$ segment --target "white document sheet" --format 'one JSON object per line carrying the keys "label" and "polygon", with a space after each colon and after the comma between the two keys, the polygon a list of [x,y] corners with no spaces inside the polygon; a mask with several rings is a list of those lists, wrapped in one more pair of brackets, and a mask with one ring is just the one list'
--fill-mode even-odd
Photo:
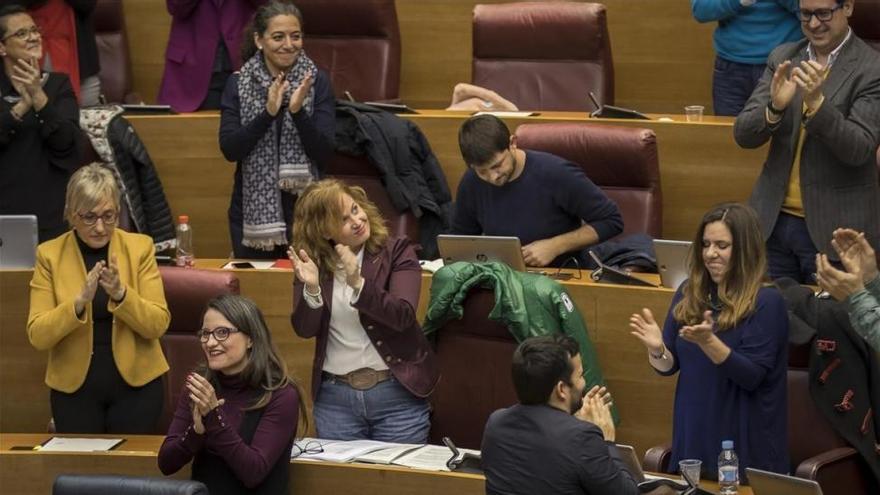
{"label": "white document sheet", "polygon": [[[431,445],[426,445],[420,448],[402,456],[395,460],[393,464],[419,469],[435,471],[449,471],[445,463],[452,457],[452,452],[447,446]],[[479,455],[480,451],[476,450],[459,448],[460,455],[466,452]]]}
{"label": "white document sheet", "polygon": [[381,449],[356,458],[353,460],[357,462],[361,462],[379,464],[392,464],[396,459],[404,454],[420,447],[420,444],[401,444],[394,446]]}
{"label": "white document sheet", "polygon": [[[347,441],[327,440],[307,437],[295,442],[296,445],[308,451],[294,458],[297,459],[306,459],[321,460],[335,462],[350,462],[360,456],[391,446],[400,445],[377,441],[365,440]],[[319,452],[311,453],[311,450],[319,444],[324,452]],[[297,447],[293,448],[292,455],[297,454]]]}
{"label": "white document sheet", "polygon": [[70,438],[54,437],[37,449],[41,451],[68,452],[84,452],[109,451],[124,441],[123,439],[115,438]]}

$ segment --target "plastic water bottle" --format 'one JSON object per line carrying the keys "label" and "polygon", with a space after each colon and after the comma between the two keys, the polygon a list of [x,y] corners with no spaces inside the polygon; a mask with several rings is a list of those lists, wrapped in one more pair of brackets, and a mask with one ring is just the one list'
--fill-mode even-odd
{"label": "plastic water bottle", "polygon": [[722,443],[722,450],[718,458],[718,471],[719,495],[734,495],[738,493],[739,477],[739,469],[738,458],[734,450],[734,441],[725,439]]}
{"label": "plastic water bottle", "polygon": [[177,243],[176,252],[176,265],[188,268],[194,267],[194,256],[192,244],[192,229],[188,223],[189,219],[187,215],[179,215],[178,224],[176,232],[176,239]]}

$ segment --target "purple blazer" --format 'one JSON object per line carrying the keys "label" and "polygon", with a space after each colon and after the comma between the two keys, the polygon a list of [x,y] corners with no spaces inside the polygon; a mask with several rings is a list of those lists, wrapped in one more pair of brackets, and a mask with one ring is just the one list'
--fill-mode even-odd
{"label": "purple blazer", "polygon": [[218,43],[222,36],[229,53],[234,71],[241,67],[240,50],[244,29],[258,7],[267,0],[166,0],[167,8],[172,17],[172,25],[166,50],[164,74],[158,97],[158,103],[170,105],[177,112],[188,112],[196,110],[207,95]]}
{"label": "purple blazer", "polygon": [[[421,282],[421,269],[412,243],[406,238],[389,238],[382,250],[375,254],[365,252],[361,271],[365,282],[355,307],[359,310],[361,323],[380,356],[384,359],[394,376],[405,388],[418,397],[427,397],[433,390],[439,378],[439,371],[434,354],[416,318]],[[293,311],[291,321],[296,334],[304,338],[317,337],[312,376],[312,396],[315,400],[321,381],[321,373],[327,349],[333,285],[333,277],[329,274],[323,274],[320,282],[324,303],[321,308],[311,309],[303,299],[303,284],[297,280],[294,284]]]}

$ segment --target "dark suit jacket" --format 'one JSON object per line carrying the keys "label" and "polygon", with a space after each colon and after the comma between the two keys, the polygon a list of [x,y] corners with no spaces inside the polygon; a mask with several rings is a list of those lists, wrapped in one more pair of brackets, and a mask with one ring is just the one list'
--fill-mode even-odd
{"label": "dark suit jacket", "polygon": [[518,405],[495,411],[487,422],[481,446],[482,464],[486,477],[486,495],[543,494],[566,495],[626,495],[639,493],[637,483],[619,460],[610,451],[611,444],[606,442],[601,431],[596,425],[581,420],[561,410],[545,405]]}
{"label": "dark suit jacket", "polygon": [[[800,170],[800,182],[806,222],[812,240],[817,249],[837,258],[830,244],[833,229],[840,227],[849,227],[865,232],[870,242],[876,246],[880,237],[880,192],[875,154],[880,142],[880,54],[853,33],[841,50],[822,88],[826,99],[815,115],[805,122],[806,134],[803,146]],[[734,133],[737,143],[744,148],[756,148],[770,140],[770,152],[751,195],[750,203],[757,211],[765,238],[771,234],[784,199],[796,148],[802,117],[802,94],[798,92],[778,125],[771,129],[766,122],[765,110],[770,98],[770,85],[776,66],[789,59],[795,66],[807,58],[806,49],[808,41],[781,45],[770,54],[764,75],[735,122]]]}
{"label": "dark suit jacket", "polygon": [[[361,323],[372,343],[395,377],[405,388],[418,397],[428,397],[440,377],[434,354],[416,318],[421,282],[421,269],[412,243],[404,238],[389,238],[382,250],[374,254],[365,251],[361,269],[365,282],[355,306],[359,311]],[[314,400],[320,387],[322,367],[326,354],[331,308],[333,284],[332,274],[322,273],[321,284],[324,305],[314,310],[303,300],[303,284],[297,280],[294,284],[294,310],[290,319],[295,332],[302,338],[317,337],[312,376],[312,395]]]}

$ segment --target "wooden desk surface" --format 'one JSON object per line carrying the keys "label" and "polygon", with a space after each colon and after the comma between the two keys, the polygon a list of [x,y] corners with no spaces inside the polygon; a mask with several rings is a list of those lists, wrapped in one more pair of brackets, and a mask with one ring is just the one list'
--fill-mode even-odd
{"label": "wooden desk surface", "polygon": [[[721,201],[746,201],[766,155],[766,149],[747,150],[738,147],[733,139],[733,119],[726,117],[707,117],[701,123],[687,123],[682,115],[653,115],[673,119],[669,121],[640,121],[613,119],[590,119],[582,112],[543,112],[533,117],[505,119],[512,130],[524,123],[579,122],[653,129],[657,136],[663,203],[663,238],[691,240],[696,224],[709,207]],[[231,250],[227,212],[231,195],[234,165],[226,161],[219,150],[218,137],[219,115],[216,111],[191,114],[129,117],[156,166],[173,214],[188,214],[193,228],[196,257],[228,257]],[[466,169],[458,149],[457,134],[461,123],[468,117],[468,113],[421,109],[419,114],[404,116],[418,125],[427,138],[441,165],[451,191],[455,194],[460,178]],[[186,136],[186,146],[181,145],[181,136]]]}
{"label": "wooden desk surface", "polygon": [[[673,397],[676,379],[658,376],[649,365],[644,347],[629,333],[627,324],[630,314],[646,306],[657,315],[666,314],[673,292],[669,289],[597,284],[585,278],[578,280],[570,280],[563,283],[582,315],[597,352],[604,377],[613,393],[620,415],[617,437],[620,442],[632,445],[640,452],[671,439]],[[25,332],[28,310],[30,270],[0,270],[0,393],[0,432],[44,432],[50,415],[49,392],[44,382],[47,353],[35,350],[29,343]],[[293,273],[288,270],[235,270],[243,294],[252,298],[263,311],[274,341],[292,373],[309,393],[315,339],[303,339],[295,335],[290,325]],[[417,317],[423,319],[428,302],[431,276],[424,274]],[[196,259],[196,267],[212,269],[222,266],[226,260]]]}
{"label": "wooden desk surface", "polygon": [[[157,466],[156,456],[163,439],[161,436],[126,436],[126,441],[115,451],[94,453],[62,453],[16,450],[9,450],[14,446],[35,446],[51,438],[48,434],[21,434],[1,433],[0,438],[0,492],[20,495],[43,495],[51,492],[52,481],[60,474],[103,474],[110,473],[134,476],[162,476]],[[289,494],[331,494],[354,493],[361,495],[482,495],[484,491],[484,477],[480,475],[425,471],[403,467],[362,464],[345,464],[292,460],[290,470],[291,482],[289,488]],[[190,466],[186,467],[171,477],[186,480],[190,475]],[[713,493],[717,491],[717,482],[703,481],[700,485]],[[739,495],[751,495],[750,487],[740,487]]]}

